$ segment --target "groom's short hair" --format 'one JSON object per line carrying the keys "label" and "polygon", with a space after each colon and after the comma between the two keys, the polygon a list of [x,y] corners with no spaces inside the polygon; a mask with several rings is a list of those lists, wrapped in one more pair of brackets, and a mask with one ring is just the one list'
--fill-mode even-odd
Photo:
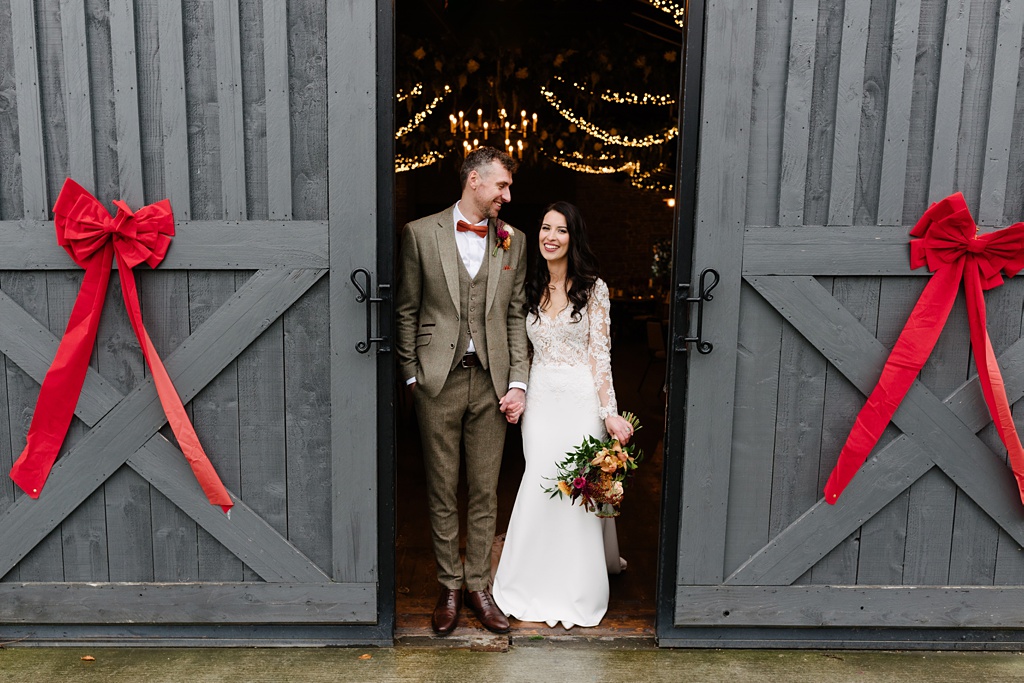
{"label": "groom's short hair", "polygon": [[518,167],[517,162],[507,153],[492,147],[484,146],[474,150],[467,155],[460,170],[460,178],[461,188],[465,188],[471,171],[477,171],[495,161],[499,162],[510,173],[515,173]]}

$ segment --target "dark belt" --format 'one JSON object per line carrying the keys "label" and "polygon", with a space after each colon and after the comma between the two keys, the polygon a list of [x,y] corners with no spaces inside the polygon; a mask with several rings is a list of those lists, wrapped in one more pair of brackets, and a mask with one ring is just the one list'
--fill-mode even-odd
{"label": "dark belt", "polygon": [[480,363],[479,359],[476,353],[468,353],[464,355],[459,364],[461,368],[467,368],[478,367]]}

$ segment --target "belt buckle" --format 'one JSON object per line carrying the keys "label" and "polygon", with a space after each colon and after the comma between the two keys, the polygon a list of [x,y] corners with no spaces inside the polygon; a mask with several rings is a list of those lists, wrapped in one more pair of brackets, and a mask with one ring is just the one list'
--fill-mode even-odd
{"label": "belt buckle", "polygon": [[471,354],[467,353],[463,357],[460,362],[460,366],[463,368],[470,368],[475,367],[478,363],[475,354]]}

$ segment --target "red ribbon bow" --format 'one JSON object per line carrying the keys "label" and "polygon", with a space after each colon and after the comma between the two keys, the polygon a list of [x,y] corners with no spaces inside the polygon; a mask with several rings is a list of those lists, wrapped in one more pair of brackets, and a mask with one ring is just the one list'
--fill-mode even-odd
{"label": "red ribbon bow", "polygon": [[1024,223],[1017,223],[1003,230],[981,235],[960,192],[931,205],[911,231],[911,268],[925,266],[934,272],[914,308],[882,370],[881,377],[858,416],[825,487],[825,501],[833,505],[869,454],[933,349],[954,303],[961,279],[964,284],[973,352],[984,396],[1000,437],[1008,452],[1010,464],[1024,502],[1024,450],[1017,434],[1003,382],[986,328],[986,309],[982,292],[1003,284],[1003,274],[1011,278],[1024,267]]}
{"label": "red ribbon bow", "polygon": [[119,210],[113,219],[95,197],[71,179],[67,178],[54,206],[57,241],[85,272],[65,333],[52,364],[43,380],[24,449],[9,475],[30,498],[38,498],[63,442],[82,388],[93,349],[110,275],[112,258],[117,260],[123,296],[132,326],[151,372],[161,405],[181,449],[211,504],[220,505],[226,513],[233,503],[202,447],[177,393],[144,327],[132,268],[142,262],[156,268],[166,255],[174,230],[173,213],[166,199],[133,212],[123,201],[114,201]]}

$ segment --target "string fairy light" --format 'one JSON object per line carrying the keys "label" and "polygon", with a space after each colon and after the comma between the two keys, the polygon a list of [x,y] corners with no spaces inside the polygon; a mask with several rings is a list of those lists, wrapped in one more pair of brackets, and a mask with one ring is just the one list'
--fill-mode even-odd
{"label": "string fairy light", "polygon": [[414,115],[411,121],[396,132],[395,137],[396,140],[402,137],[412,131],[422,123],[451,92],[451,87],[445,84],[443,93],[434,98],[424,109]]}
{"label": "string fairy light", "polygon": [[423,93],[423,83],[416,83],[407,94],[403,90],[399,89],[396,95],[397,102],[402,102],[412,97],[415,97]]}
{"label": "string fairy light", "polygon": [[685,11],[685,7],[671,0],[648,0],[648,2],[656,8],[671,14],[674,22],[681,27],[684,27]]}
{"label": "string fairy light", "polygon": [[626,136],[614,135],[578,116],[563,104],[559,98],[550,90],[542,85],[540,92],[547,102],[564,118],[588,134],[606,143],[621,146],[642,148],[663,144],[673,139],[678,134],[678,129],[673,127],[660,134],[653,134],[640,138],[633,138]]}
{"label": "string fairy light", "polygon": [[407,157],[400,155],[396,155],[395,160],[395,172],[399,173],[429,166],[439,161],[444,158],[445,154],[435,151],[431,151],[417,157]]}
{"label": "string fairy light", "polygon": [[550,153],[544,154],[548,159],[570,170],[588,174],[600,175],[618,173],[633,173],[636,168],[636,162],[629,160],[623,160],[617,156],[603,153],[595,157],[588,158],[578,151],[567,152],[558,150],[555,154]]}
{"label": "string fairy light", "polygon": [[630,177],[630,184],[638,189],[651,191],[666,192],[672,192],[674,188],[673,184],[655,180],[653,176],[666,171],[667,167],[663,162],[655,167],[648,171],[635,173]]}
{"label": "string fairy light", "polygon": [[604,101],[617,104],[650,105],[662,106],[676,104],[676,99],[670,95],[657,95],[648,93],[638,94],[629,92],[621,93],[606,90],[600,93],[596,93],[592,90],[577,82],[570,83],[559,75],[555,75],[554,79],[564,84],[569,85],[588,95],[595,95]]}

